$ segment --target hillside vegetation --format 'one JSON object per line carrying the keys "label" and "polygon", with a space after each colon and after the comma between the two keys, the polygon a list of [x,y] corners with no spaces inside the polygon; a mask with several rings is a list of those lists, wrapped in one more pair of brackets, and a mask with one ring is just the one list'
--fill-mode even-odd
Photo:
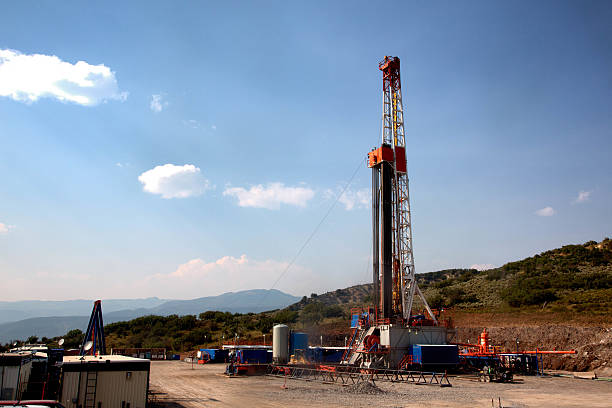
{"label": "hillside vegetation", "polygon": [[[599,243],[591,241],[581,245],[569,245],[485,271],[470,269],[455,269],[419,274],[417,280],[433,308],[451,307],[457,312],[466,314],[503,313],[511,316],[534,312],[560,313],[568,319],[568,314],[591,317],[596,314],[608,319],[612,310],[612,240],[606,239]],[[365,284],[337,290],[319,295],[314,293],[283,309],[259,313],[244,314],[214,311],[203,311],[197,315],[144,316],[129,321],[112,323],[105,326],[107,347],[162,347],[175,351],[186,351],[202,346],[217,346],[223,342],[263,341],[263,335],[269,336],[274,323],[286,323],[300,330],[315,331],[341,343],[345,335],[350,308],[371,303],[372,284]],[[72,330],[64,336],[66,347],[78,347],[83,336],[81,330]],[[54,346],[60,337],[45,340]]]}
{"label": "hillside vegetation", "polygon": [[[482,271],[471,269],[454,269],[418,274],[417,280],[429,303],[434,308],[450,307],[462,311],[476,311],[480,310],[506,312],[522,310],[541,309],[557,312],[587,313],[605,315],[612,311],[612,240],[607,238],[600,242],[590,241],[581,245],[569,245],[542,253],[519,261],[508,263],[498,268]],[[288,307],[289,310],[299,311],[313,304],[320,303],[327,306],[340,305],[347,312],[351,306],[360,306],[371,302],[372,283],[337,290],[320,295],[313,294]]]}
{"label": "hillside vegetation", "polygon": [[543,308],[556,312],[588,312],[592,314],[608,314],[612,309],[612,240],[606,239],[599,243],[592,241],[579,245],[568,245],[561,248],[548,251],[520,261],[508,263],[498,268],[485,271],[467,270],[454,270],[429,273],[418,276],[420,284],[433,307],[450,306],[460,309],[474,310],[479,309],[507,311],[515,309]]}

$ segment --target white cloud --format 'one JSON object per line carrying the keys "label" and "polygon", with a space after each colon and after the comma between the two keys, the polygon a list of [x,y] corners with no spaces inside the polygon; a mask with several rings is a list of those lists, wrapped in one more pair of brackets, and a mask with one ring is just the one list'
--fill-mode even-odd
{"label": "white cloud", "polygon": [[481,271],[487,270],[495,268],[495,266],[491,264],[475,264],[471,266],[470,269],[475,269]]}
{"label": "white cloud", "polygon": [[201,127],[201,123],[199,121],[192,119],[188,119],[190,120],[183,120],[183,124],[194,129],[197,129]]}
{"label": "white cloud", "polygon": [[211,128],[212,130],[216,130],[217,129],[216,125],[212,125]]}
{"label": "white cloud", "polygon": [[271,209],[279,209],[281,204],[292,205],[300,207],[305,207],[307,203],[315,194],[313,190],[305,187],[285,187],[283,183],[268,183],[266,186],[260,185],[253,186],[247,190],[241,187],[227,187],[223,193],[224,196],[232,196],[238,198],[238,205],[242,207],[251,207]]}
{"label": "white cloud", "polygon": [[0,49],[0,96],[5,96],[24,103],[32,103],[41,98],[52,98],[65,102],[70,102],[86,106],[93,106],[108,100],[123,100],[127,99],[127,93],[119,91],[115,73],[108,67],[102,64],[98,65],[91,65],[84,61],[79,61],[74,64],[63,61],[56,56],[37,54],[26,55],[15,50],[5,49]]}
{"label": "white cloud", "polygon": [[168,102],[163,100],[163,96],[160,94],[153,94],[152,97],[150,104],[150,108],[153,112],[157,113],[161,112],[164,108],[168,106]]}
{"label": "white cloud", "polygon": [[[351,210],[357,208],[368,208],[371,202],[371,192],[369,189],[365,189],[355,190],[346,189],[343,193],[338,200],[342,204],[343,204],[346,210]],[[325,194],[331,197],[335,197],[335,193],[331,190],[327,190]]]}
{"label": "white cloud", "polygon": [[201,173],[200,169],[191,164],[187,164],[180,166],[172,164],[167,164],[158,166],[141,174],[138,179],[143,185],[143,190],[150,193],[158,194],[167,199],[174,198],[184,198],[203,194],[209,187],[209,182]]}
{"label": "white cloud", "polygon": [[574,201],[574,203],[582,203],[590,200],[591,193],[593,192],[589,191],[580,191],[578,194],[577,198]]}
{"label": "white cloud", "polygon": [[552,207],[548,206],[546,207],[545,207],[536,211],[535,214],[539,216],[551,216],[555,214],[555,210]]}
{"label": "white cloud", "polygon": [[[186,291],[198,296],[217,295],[225,292],[261,288],[267,289],[287,270],[288,262],[280,261],[271,259],[261,260],[252,259],[243,254],[239,257],[225,256],[213,261],[207,261],[197,258],[180,265],[175,271],[167,274],[157,274],[147,277],[144,283],[145,287],[151,288],[151,293],[159,293],[162,289],[164,293],[174,296],[185,297]],[[308,269],[294,263],[288,271],[286,276],[279,281],[279,289],[293,293],[305,293],[312,285],[313,273]]]}

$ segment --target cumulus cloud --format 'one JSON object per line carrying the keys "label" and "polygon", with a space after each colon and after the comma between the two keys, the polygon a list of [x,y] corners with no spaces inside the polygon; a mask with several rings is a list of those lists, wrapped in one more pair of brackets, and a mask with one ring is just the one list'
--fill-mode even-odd
{"label": "cumulus cloud", "polygon": [[39,54],[23,54],[19,51],[7,49],[0,49],[0,96],[8,97],[20,102],[31,103],[41,98],[50,98],[65,102],[70,102],[85,106],[93,106],[108,100],[124,100],[128,97],[126,92],[120,92],[114,72],[104,64],[92,65],[84,61],[79,61],[74,64],[63,61],[56,56]]}
{"label": "cumulus cloud", "polygon": [[[343,204],[346,210],[352,210],[356,208],[368,208],[371,202],[371,191],[368,189],[364,189],[356,190],[346,189],[343,193],[338,200],[342,204]],[[327,190],[325,194],[331,197],[336,196],[332,190]]]}
{"label": "cumulus cloud", "polygon": [[539,216],[545,216],[545,217],[554,215],[555,214],[555,210],[552,207],[548,206],[546,207],[545,207],[536,211],[535,214]]}
{"label": "cumulus cloud", "polygon": [[482,271],[491,269],[495,268],[495,266],[491,264],[475,264],[471,266],[470,269],[475,269],[479,271]]}
{"label": "cumulus cloud", "polygon": [[590,200],[590,197],[592,192],[590,191],[580,191],[578,194],[578,195],[574,201],[574,203],[582,203]]}
{"label": "cumulus cloud", "polygon": [[0,222],[0,234],[5,234],[9,232],[13,227],[13,226],[5,224]]}
{"label": "cumulus cloud", "polygon": [[251,207],[271,209],[279,209],[281,204],[291,205],[301,207],[305,207],[308,201],[313,198],[315,193],[312,189],[303,187],[287,187],[282,183],[277,182],[275,183],[269,183],[265,186],[260,184],[247,189],[240,187],[227,187],[222,195],[236,197],[238,200],[238,205],[242,207]]}
{"label": "cumulus cloud", "polygon": [[[185,291],[192,287],[199,296],[208,295],[215,295],[226,292],[259,288],[267,288],[289,267],[287,262],[270,259],[262,260],[252,259],[244,254],[239,257],[225,256],[213,261],[206,261],[200,258],[193,259],[179,266],[175,271],[165,274],[156,274],[148,277],[144,283],[145,287],[158,288],[164,288],[165,293],[171,294],[178,293],[180,297],[185,297]],[[291,265],[290,278],[282,279],[279,283],[279,289],[298,294],[312,286],[313,275],[311,271],[299,265]]]}
{"label": "cumulus cloud", "polygon": [[190,164],[186,164],[181,166],[172,164],[165,164],[149,170],[141,174],[138,179],[143,185],[143,190],[153,194],[158,194],[167,199],[174,198],[184,198],[203,194],[209,187],[209,182],[201,173],[200,169]]}
{"label": "cumulus cloud", "polygon": [[168,102],[163,100],[163,96],[160,94],[153,94],[152,97],[150,104],[150,108],[153,112],[158,113],[162,111],[168,104]]}
{"label": "cumulus cloud", "polygon": [[190,120],[183,120],[183,123],[184,125],[194,129],[197,129],[201,127],[201,123],[199,121],[192,119],[188,119]]}

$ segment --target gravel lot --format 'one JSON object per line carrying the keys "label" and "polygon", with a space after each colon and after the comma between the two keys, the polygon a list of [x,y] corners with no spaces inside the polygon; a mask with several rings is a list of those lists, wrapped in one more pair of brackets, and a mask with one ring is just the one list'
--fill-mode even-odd
{"label": "gravel lot", "polygon": [[382,382],[378,382],[373,386],[342,386],[294,380],[287,380],[285,389],[283,379],[265,376],[227,378],[223,375],[224,365],[194,365],[178,361],[153,361],[151,367],[150,388],[158,402],[158,406],[175,408],[210,407],[301,407],[324,406],[377,407],[477,407],[490,408],[492,398],[497,408],[499,397],[503,407],[612,407],[612,382],[565,378],[555,378],[519,377],[514,384],[479,383],[470,378],[451,378],[453,388]]}

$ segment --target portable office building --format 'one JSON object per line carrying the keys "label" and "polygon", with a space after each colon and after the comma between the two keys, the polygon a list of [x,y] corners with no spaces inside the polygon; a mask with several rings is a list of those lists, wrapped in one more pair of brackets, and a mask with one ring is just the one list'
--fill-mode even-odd
{"label": "portable office building", "polygon": [[32,366],[32,353],[0,353],[0,400],[20,400],[27,388]]}
{"label": "portable office building", "polygon": [[67,408],[91,407],[102,408],[106,407],[129,408],[146,408],[150,368],[150,360],[129,357],[117,355],[103,355],[101,356],[65,356],[62,366],[60,401]]}

